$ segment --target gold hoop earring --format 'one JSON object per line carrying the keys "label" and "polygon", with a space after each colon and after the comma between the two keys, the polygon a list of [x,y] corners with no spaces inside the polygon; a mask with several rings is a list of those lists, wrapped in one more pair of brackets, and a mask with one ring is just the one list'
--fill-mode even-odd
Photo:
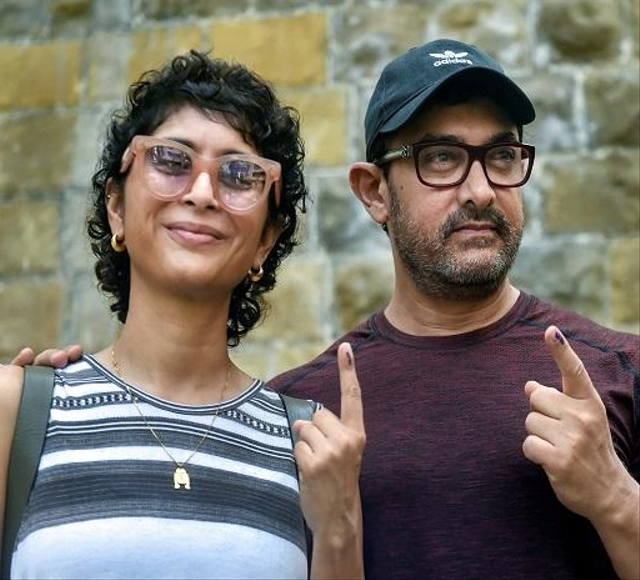
{"label": "gold hoop earring", "polygon": [[258,271],[254,271],[253,267],[249,270],[248,275],[249,279],[253,282],[257,282],[263,277],[264,271],[262,266],[261,264]]}
{"label": "gold hoop earring", "polygon": [[120,253],[124,252],[126,248],[126,244],[124,240],[120,241],[118,240],[117,236],[118,235],[114,233],[111,239],[111,246],[115,252]]}

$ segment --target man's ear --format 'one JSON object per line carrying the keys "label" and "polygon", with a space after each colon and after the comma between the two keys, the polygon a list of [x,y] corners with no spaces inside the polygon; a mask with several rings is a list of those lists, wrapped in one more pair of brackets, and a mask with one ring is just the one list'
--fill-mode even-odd
{"label": "man's ear", "polygon": [[124,198],[121,192],[114,184],[114,183],[111,177],[107,181],[105,190],[106,194],[105,202],[110,226],[112,234],[116,234],[120,237],[124,237]]}
{"label": "man's ear", "polygon": [[357,162],[351,166],[349,173],[349,179],[352,190],[361,202],[374,221],[381,225],[385,224],[389,217],[388,201],[389,195],[387,181],[381,168],[371,163],[365,162]]}

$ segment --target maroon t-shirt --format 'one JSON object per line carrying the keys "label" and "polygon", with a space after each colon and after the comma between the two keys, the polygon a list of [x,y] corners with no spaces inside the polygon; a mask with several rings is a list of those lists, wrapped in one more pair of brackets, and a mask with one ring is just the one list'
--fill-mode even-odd
{"label": "maroon t-shirt", "polygon": [[340,396],[336,356],[337,345],[344,340],[352,344],[362,391],[367,439],[361,481],[364,522],[365,571],[368,579],[553,579],[616,578],[613,569],[592,525],[563,507],[556,498],[543,469],[524,458],[521,446],[526,436],[524,421],[530,407],[523,388],[528,379],[560,388],[559,372],[543,341],[544,330],[552,323],[560,327],[585,365],[606,406],[615,449],[635,478],[640,479],[640,336],[612,331],[572,312],[562,310],[523,292],[509,315],[497,323],[472,333],[445,337],[416,337],[397,331],[380,312],[336,342],[315,360],[276,377],[269,384],[287,394],[317,400],[339,414]]}

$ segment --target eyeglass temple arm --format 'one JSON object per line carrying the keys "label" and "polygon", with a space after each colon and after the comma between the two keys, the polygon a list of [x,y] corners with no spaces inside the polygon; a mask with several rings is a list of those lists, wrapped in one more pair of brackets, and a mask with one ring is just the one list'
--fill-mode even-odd
{"label": "eyeglass temple arm", "polygon": [[411,145],[404,145],[399,149],[392,151],[387,152],[376,160],[374,162],[375,165],[383,165],[397,159],[405,159],[411,157],[413,148]]}

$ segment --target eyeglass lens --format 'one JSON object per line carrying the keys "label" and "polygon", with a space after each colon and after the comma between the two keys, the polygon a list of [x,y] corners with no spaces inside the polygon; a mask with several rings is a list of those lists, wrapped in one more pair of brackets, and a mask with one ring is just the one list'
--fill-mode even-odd
{"label": "eyeglass lens", "polygon": [[465,147],[454,144],[438,144],[422,145],[416,152],[416,167],[420,180],[427,185],[440,187],[456,185],[465,179],[474,160],[478,157],[490,183],[498,186],[513,187],[522,184],[528,176],[530,158],[528,150],[518,143],[481,147]]}
{"label": "eyeglass lens", "polygon": [[145,140],[143,144],[144,154],[144,171],[148,187],[158,195],[165,198],[175,197],[183,193],[190,187],[201,172],[206,171],[211,177],[220,202],[231,209],[246,210],[255,206],[271,185],[266,169],[256,159],[240,155],[228,155],[212,160],[204,160],[190,153],[189,149]]}

